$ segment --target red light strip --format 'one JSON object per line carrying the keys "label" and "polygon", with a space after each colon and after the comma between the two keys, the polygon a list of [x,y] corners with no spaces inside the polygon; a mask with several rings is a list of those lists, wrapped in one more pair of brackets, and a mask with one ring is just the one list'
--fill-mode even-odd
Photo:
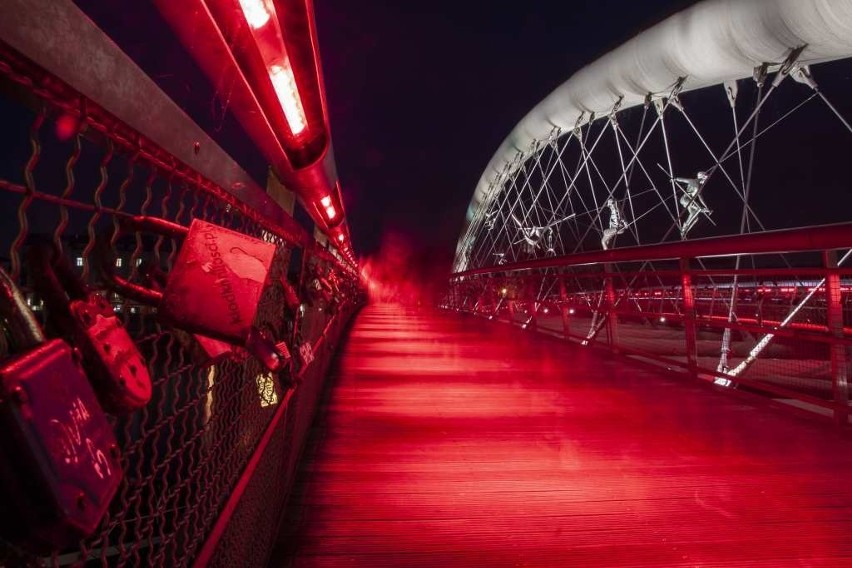
{"label": "red light strip", "polygon": [[292,134],[296,137],[307,129],[307,119],[298,89],[294,73],[287,53],[273,4],[261,0],[239,0],[239,3],[261,55],[278,99]]}

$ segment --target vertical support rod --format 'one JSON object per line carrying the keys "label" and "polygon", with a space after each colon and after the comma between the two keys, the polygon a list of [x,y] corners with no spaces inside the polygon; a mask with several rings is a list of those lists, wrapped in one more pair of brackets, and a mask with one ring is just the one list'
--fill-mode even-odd
{"label": "vertical support rod", "polygon": [[527,287],[526,294],[530,311],[530,316],[528,328],[532,330],[537,330],[537,292],[539,288],[539,282],[540,278],[534,273],[531,273],[527,282]]}
{"label": "vertical support rod", "polygon": [[680,258],[680,265],[684,322],[685,334],[685,347],[689,374],[693,378],[697,378],[697,339],[696,324],[695,301],[690,268],[690,258]]}
{"label": "vertical support rod", "polygon": [[507,292],[504,296],[508,306],[510,321],[511,325],[516,325],[517,322],[516,317],[516,309],[515,298],[512,296],[516,296],[512,292],[517,292],[517,286],[514,287],[514,290],[510,290],[507,283],[502,290],[501,288],[501,294],[503,294],[503,290],[507,290]]}
{"label": "vertical support rod", "polygon": [[838,425],[847,425],[849,413],[848,404],[848,367],[845,344],[838,340],[843,337],[844,331],[843,314],[841,296],[841,282],[840,275],[837,269],[838,265],[836,251],[825,251],[824,256],[824,263],[826,270],[826,301],[828,330],[833,339],[830,345],[830,355],[833,395],[835,404],[834,419]]}
{"label": "vertical support rod", "polygon": [[560,307],[563,329],[563,338],[567,340],[570,336],[570,328],[569,307],[567,304],[567,294],[564,275],[560,274],[558,277],[559,281],[560,303]]}
{"label": "vertical support rod", "polygon": [[605,263],[604,266],[605,307],[606,311],[608,339],[612,350],[617,353],[619,344],[618,335],[618,326],[617,317],[615,310],[617,301],[613,278],[614,271],[612,263]]}
{"label": "vertical support rod", "polygon": [[452,306],[455,311],[459,311],[460,310],[458,294],[458,278],[454,278],[452,282]]}

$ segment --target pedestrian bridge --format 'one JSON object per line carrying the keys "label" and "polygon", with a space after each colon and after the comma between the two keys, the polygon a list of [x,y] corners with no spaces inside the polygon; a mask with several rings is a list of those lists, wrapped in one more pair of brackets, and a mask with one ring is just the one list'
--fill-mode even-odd
{"label": "pedestrian bridge", "polygon": [[702,1],[660,23],[579,71],[526,115],[497,150],[476,185],[439,301],[380,301],[373,292],[394,284],[357,257],[346,207],[346,180],[337,176],[312,3],[299,0],[158,0],[123,5],[65,0],[4,0],[0,5],[0,351],[0,566],[844,566],[852,563],[849,413],[850,347],[852,343],[852,203],[847,185],[851,106],[852,4],[849,0]]}

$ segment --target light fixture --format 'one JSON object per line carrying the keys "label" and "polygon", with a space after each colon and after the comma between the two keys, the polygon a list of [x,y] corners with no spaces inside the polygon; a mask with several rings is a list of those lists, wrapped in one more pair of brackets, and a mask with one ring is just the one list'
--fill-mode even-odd
{"label": "light fixture", "polygon": [[270,78],[291,130],[294,135],[300,135],[307,127],[307,119],[301,102],[292,68],[286,59],[279,64],[271,65],[269,69]]}
{"label": "light fixture", "polygon": [[249,25],[256,30],[261,28],[269,22],[271,16],[263,0],[239,0],[239,3]]}
{"label": "light fixture", "polygon": [[289,56],[286,49],[279,23],[275,15],[274,5],[263,0],[239,0],[240,6],[253,36],[288,125],[293,135],[297,136],[306,130],[308,123]]}

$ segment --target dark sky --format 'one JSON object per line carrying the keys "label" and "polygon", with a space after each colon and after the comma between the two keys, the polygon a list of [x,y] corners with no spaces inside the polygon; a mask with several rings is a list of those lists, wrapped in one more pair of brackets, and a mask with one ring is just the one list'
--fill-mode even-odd
{"label": "dark sky", "polygon": [[[526,112],[575,71],[654,23],[693,2],[686,0],[530,0],[510,3],[508,10],[493,2],[458,1],[314,0],[336,158],[356,253],[362,257],[374,255],[387,235],[409,244],[416,261],[434,259],[444,273],[448,270],[467,205],[481,173],[499,144]],[[265,179],[265,163],[229,112],[223,113],[209,79],[198,69],[150,2],[116,3],[102,0],[75,0],[77,4],[183,108],[261,184]],[[29,151],[26,134],[33,116],[5,98],[0,96],[0,123],[21,132],[8,147],[0,144],[0,177],[17,180]],[[81,193],[97,185],[97,168],[76,172]],[[53,217],[32,214],[30,231],[52,231]],[[52,167],[44,157],[42,170],[56,175],[40,185],[61,187],[63,167]],[[0,230],[4,243],[17,228],[10,225]]]}
{"label": "dark sky", "polygon": [[408,236],[415,248],[453,253],[468,201],[486,164],[509,131],[536,104],[579,68],[690,2],[682,0],[531,0],[507,3],[441,0],[393,2],[384,0],[316,0],[316,14],[337,162],[356,250],[367,255],[378,249],[383,234],[394,232]]}

